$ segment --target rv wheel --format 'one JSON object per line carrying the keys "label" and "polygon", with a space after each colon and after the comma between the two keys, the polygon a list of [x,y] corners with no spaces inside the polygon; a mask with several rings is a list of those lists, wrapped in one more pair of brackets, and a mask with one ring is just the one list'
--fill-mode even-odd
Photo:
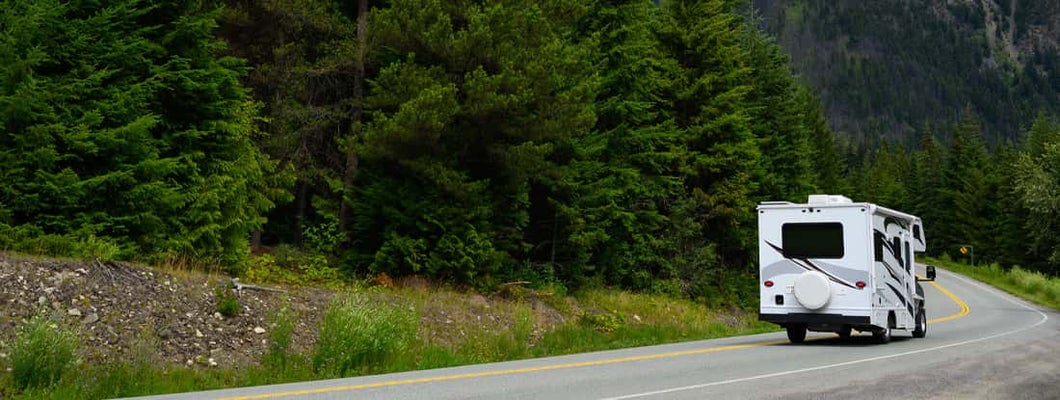
{"label": "rv wheel", "polygon": [[891,333],[891,329],[889,327],[873,332],[873,336],[876,341],[881,344],[888,343],[890,340]]}
{"label": "rv wheel", "polygon": [[796,344],[804,342],[807,333],[807,329],[806,325],[796,324],[786,326],[787,331],[787,335],[791,343],[795,343]]}
{"label": "rv wheel", "polygon": [[926,328],[927,330],[926,321],[926,311],[923,309],[919,309],[917,315],[917,320],[915,328],[912,333],[913,338],[924,338],[926,335]]}
{"label": "rv wheel", "polygon": [[849,325],[845,325],[838,331],[837,332],[838,336],[842,339],[849,339],[852,333],[852,327]]}
{"label": "rv wheel", "polygon": [[895,323],[893,314],[889,316],[887,325],[884,329],[878,330],[873,332],[873,336],[876,341],[881,344],[890,342],[891,336],[891,330]]}

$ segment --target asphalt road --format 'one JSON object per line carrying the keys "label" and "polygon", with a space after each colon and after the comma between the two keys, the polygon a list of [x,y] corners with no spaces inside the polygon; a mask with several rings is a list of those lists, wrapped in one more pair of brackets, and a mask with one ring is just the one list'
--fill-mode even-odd
{"label": "asphalt road", "polygon": [[152,397],[156,399],[595,399],[890,399],[894,398],[963,399],[1060,399],[1060,314],[1042,310],[972,280],[939,269],[937,285],[925,285],[930,325],[926,339],[914,339],[904,332],[895,332],[891,344],[874,344],[869,334],[856,335],[846,342],[831,334],[809,334],[806,344],[790,345],[783,333],[768,334],[481,365],[362,377]]}

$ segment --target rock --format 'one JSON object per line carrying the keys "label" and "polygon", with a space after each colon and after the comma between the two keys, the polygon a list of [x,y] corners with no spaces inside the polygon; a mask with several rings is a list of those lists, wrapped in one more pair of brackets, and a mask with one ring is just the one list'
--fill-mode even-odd
{"label": "rock", "polygon": [[48,299],[44,296],[40,296],[38,299],[38,304],[43,305],[47,303]]}
{"label": "rock", "polygon": [[633,317],[634,320],[638,322],[641,322],[641,317],[638,316],[640,315],[634,314]]}
{"label": "rock", "polygon": [[47,294],[51,294],[57,289],[54,287],[48,287],[44,289],[44,292]]}
{"label": "rock", "polygon": [[81,317],[82,315],[81,311],[76,308],[72,308],[68,310],[68,315],[72,316]]}
{"label": "rock", "polygon": [[214,318],[219,320],[224,318],[220,312],[215,312],[213,315]]}
{"label": "rock", "polygon": [[211,367],[215,367],[218,365],[214,358],[209,358],[208,361],[208,365]]}
{"label": "rock", "polygon": [[92,324],[98,321],[99,317],[97,313],[89,313],[85,318],[83,322],[86,324]]}
{"label": "rock", "polygon": [[484,297],[480,295],[476,294],[470,297],[469,301],[470,305],[485,308],[489,308],[488,300]]}
{"label": "rock", "polygon": [[195,332],[195,336],[199,338],[204,337],[204,334],[198,329],[196,329]]}
{"label": "rock", "polygon": [[267,331],[264,328],[260,327],[256,327],[252,330],[256,333],[259,334],[263,334]]}

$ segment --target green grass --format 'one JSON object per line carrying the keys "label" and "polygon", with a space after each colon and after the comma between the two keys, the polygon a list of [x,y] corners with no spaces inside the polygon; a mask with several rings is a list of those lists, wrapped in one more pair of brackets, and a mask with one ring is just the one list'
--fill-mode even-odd
{"label": "green grass", "polygon": [[956,262],[936,259],[926,259],[924,263],[938,266],[976,279],[996,287],[1016,296],[1042,306],[1056,310],[1060,310],[1060,278],[1050,277],[1037,272],[1024,270],[1018,267],[1006,269],[996,264],[973,266]]}
{"label": "green grass", "polygon": [[56,384],[67,369],[71,368],[75,362],[78,345],[76,333],[50,317],[47,312],[41,311],[19,329],[11,354],[11,368],[10,381],[14,389],[20,390],[46,388]]}
{"label": "green grass", "polygon": [[[530,293],[525,297],[483,305],[471,301],[467,295],[449,291],[361,290],[337,296],[326,312],[315,348],[305,353],[292,352],[291,341],[297,316],[283,306],[270,319],[269,345],[259,365],[225,368],[191,368],[159,362],[156,350],[159,343],[148,334],[125,362],[64,368],[44,385],[18,389],[8,377],[0,380],[0,398],[39,399],[94,399],[192,391],[433,368],[520,359],[774,331],[777,327],[756,321],[755,314],[736,310],[722,312],[690,301],[661,296],[599,289],[582,291],[572,296]],[[421,320],[420,315],[429,308],[436,313],[440,307],[453,320],[437,326]],[[501,319],[490,322],[480,316],[485,310]],[[547,322],[542,309],[547,308],[553,315]],[[555,313],[564,315],[557,323]]]}
{"label": "green grass", "polygon": [[418,317],[407,305],[379,303],[364,295],[355,292],[348,295],[338,297],[331,305],[325,314],[313,358],[314,371],[323,376],[346,376],[387,370],[387,362],[409,350],[416,334]]}

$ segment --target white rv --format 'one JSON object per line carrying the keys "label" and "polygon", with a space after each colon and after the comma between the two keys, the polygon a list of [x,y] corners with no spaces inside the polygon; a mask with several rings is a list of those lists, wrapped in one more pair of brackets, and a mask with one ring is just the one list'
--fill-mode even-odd
{"label": "white rv", "polygon": [[[869,203],[855,203],[845,196],[827,195],[810,195],[807,203],[763,202],[758,207],[760,297],[760,320],[775,323],[786,328],[791,343],[804,342],[807,331],[834,332],[846,339],[853,331],[870,332],[880,343],[889,341],[893,329],[910,331],[913,337],[925,337],[927,328],[923,291],[914,272],[915,253],[926,250],[925,237],[921,221],[918,217]],[[928,281],[935,279],[934,267],[928,266],[926,273]]]}

